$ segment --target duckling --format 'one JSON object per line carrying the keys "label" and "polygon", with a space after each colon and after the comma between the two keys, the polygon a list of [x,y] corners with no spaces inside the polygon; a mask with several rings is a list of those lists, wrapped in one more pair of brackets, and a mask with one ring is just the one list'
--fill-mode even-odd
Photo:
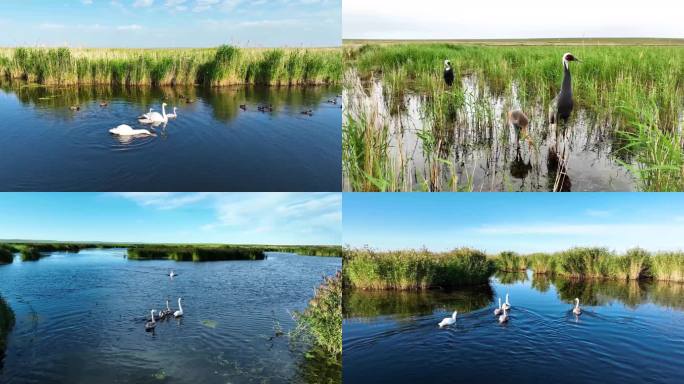
{"label": "duckling", "polygon": [[80,111],[80,106],[76,105],[75,106],[71,106],[68,108],[72,111]]}

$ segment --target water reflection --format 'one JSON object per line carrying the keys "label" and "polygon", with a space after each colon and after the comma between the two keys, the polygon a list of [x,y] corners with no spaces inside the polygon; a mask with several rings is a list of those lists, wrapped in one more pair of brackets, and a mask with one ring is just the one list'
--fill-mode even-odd
{"label": "water reflection", "polygon": [[392,316],[400,319],[414,316],[431,314],[436,310],[452,311],[457,310],[461,313],[471,312],[488,306],[493,299],[493,291],[489,285],[450,290],[400,291],[375,291],[347,290],[343,296],[343,309],[345,318],[370,318],[380,316]]}

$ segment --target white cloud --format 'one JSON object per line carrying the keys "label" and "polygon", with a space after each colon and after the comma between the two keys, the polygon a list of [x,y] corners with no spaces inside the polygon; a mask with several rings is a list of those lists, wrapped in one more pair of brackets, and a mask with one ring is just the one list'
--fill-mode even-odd
{"label": "white cloud", "polygon": [[586,215],[592,217],[609,217],[613,215],[613,211],[607,210],[601,210],[587,209],[585,212]]}
{"label": "white cloud", "polygon": [[684,25],[680,19],[680,13],[672,11],[680,9],[679,1],[669,0],[650,0],[648,6],[636,1],[617,2],[613,1],[575,0],[566,5],[552,6],[545,0],[519,0],[514,2],[506,0],[476,1],[432,0],[412,1],[377,0],[343,0],[343,38],[447,39],[488,38],[565,37],[684,37]]}
{"label": "white cloud", "polygon": [[206,223],[199,228],[204,231],[218,233],[224,232],[247,237],[263,233],[266,238],[286,233],[301,239],[302,243],[307,243],[306,239],[323,234],[341,236],[341,222],[342,218],[341,207],[342,199],[339,193],[170,193],[165,192],[155,193],[136,193],[119,193],[113,194],[132,201],[141,206],[162,210],[178,209],[202,203],[214,212],[214,220]]}
{"label": "white cloud", "polygon": [[141,30],[143,27],[139,25],[135,24],[130,24],[132,25],[125,25],[117,26],[116,28],[117,30],[128,31]]}
{"label": "white cloud", "polygon": [[66,26],[62,24],[52,23],[44,23],[39,26],[40,29],[64,29]]}
{"label": "white cloud", "polygon": [[154,1],[155,0],[135,0],[134,4],[133,2],[133,7],[135,8],[150,7],[153,5]]}
{"label": "white cloud", "polygon": [[90,5],[94,2],[91,0],[81,0],[81,2],[85,5]]}

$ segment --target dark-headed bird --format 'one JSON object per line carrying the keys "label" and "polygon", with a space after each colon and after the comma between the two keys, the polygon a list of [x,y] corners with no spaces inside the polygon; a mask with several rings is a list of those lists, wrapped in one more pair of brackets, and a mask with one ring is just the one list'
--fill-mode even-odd
{"label": "dark-headed bird", "polygon": [[556,124],[559,119],[566,123],[573,109],[573,96],[571,75],[568,62],[573,61],[581,62],[575,56],[570,53],[567,53],[563,55],[562,61],[564,69],[564,75],[560,93],[557,96],[552,102],[550,111],[549,112],[549,122],[552,124]]}
{"label": "dark-headed bird", "polygon": [[445,60],[444,65],[445,65],[444,76],[444,80],[447,86],[452,86],[454,81],[454,73],[453,69],[449,60]]}

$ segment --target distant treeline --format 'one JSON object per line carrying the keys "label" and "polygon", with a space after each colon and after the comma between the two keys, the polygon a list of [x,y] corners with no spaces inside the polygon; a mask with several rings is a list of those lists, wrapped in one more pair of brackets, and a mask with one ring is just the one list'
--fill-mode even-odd
{"label": "distant treeline", "polygon": [[0,77],[11,81],[16,79],[46,85],[91,85],[95,84],[120,85],[197,85],[217,86],[254,84],[283,86],[302,85],[338,84],[342,77],[342,58],[341,49],[328,48],[314,49],[281,48],[269,49],[246,49],[224,45],[214,49],[108,49],[30,48],[0,49]]}

